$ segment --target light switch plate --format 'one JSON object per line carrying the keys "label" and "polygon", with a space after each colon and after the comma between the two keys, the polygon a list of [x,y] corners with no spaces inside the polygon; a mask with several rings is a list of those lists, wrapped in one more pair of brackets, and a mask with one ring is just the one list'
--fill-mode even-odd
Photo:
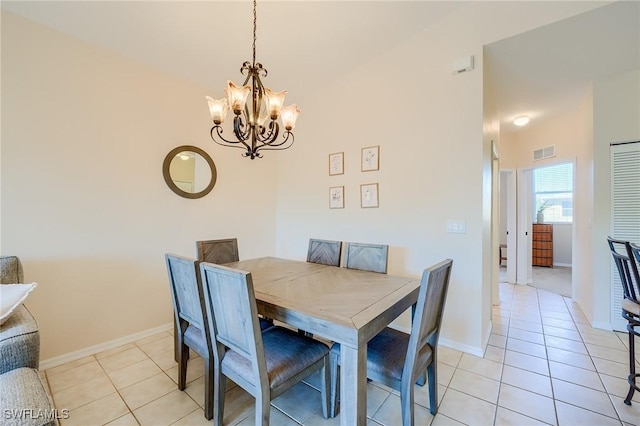
{"label": "light switch plate", "polygon": [[454,220],[447,220],[446,225],[447,233],[462,234],[466,234],[466,221]]}

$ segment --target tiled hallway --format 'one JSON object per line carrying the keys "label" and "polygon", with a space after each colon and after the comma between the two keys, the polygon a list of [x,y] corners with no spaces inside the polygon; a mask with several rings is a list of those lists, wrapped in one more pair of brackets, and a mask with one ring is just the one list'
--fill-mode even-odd
{"label": "tiled hallway", "polygon": [[[427,388],[416,387],[416,425],[569,425],[573,426],[640,425],[640,395],[636,394],[631,408],[623,404],[628,387],[625,378],[628,373],[626,335],[591,328],[582,313],[568,298],[531,287],[500,283],[501,305],[493,311],[494,325],[485,357],[481,358],[443,347],[439,350],[438,381],[439,413],[434,417],[429,413]],[[57,409],[70,409],[69,419],[61,420],[61,425],[211,425],[203,416],[203,362],[195,355],[189,362],[187,391],[179,392],[176,383],[177,366],[173,358],[173,338],[168,331],[134,343],[47,370],[41,373],[48,383]],[[310,380],[311,385],[301,384],[272,402],[271,425],[338,425],[340,417],[328,420],[322,418],[319,392],[313,387],[315,380]],[[369,425],[401,425],[399,395],[383,387],[369,382],[367,408]],[[225,425],[250,425],[254,423],[254,399],[237,386],[228,386],[225,410]]]}

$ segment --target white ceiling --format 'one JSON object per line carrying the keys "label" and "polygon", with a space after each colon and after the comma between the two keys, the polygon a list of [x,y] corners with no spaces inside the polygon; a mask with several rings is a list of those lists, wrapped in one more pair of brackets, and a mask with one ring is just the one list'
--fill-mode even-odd
{"label": "white ceiling", "polygon": [[573,109],[583,100],[592,81],[608,76],[640,68],[640,1],[627,1],[614,3],[574,17],[538,28],[485,46],[485,60],[488,67],[488,73],[493,85],[502,120],[502,129],[513,130],[512,119],[519,115],[529,115],[533,121],[546,119]]}
{"label": "white ceiling", "polygon": [[[243,61],[251,59],[252,23],[251,1],[216,1],[1,1],[2,8],[165,71],[211,88],[213,96],[221,96],[221,77],[240,79],[239,69]],[[606,75],[640,68],[640,2],[634,1],[616,3],[488,45],[485,50],[485,61],[505,130],[514,116],[527,112],[537,121],[574,108],[582,99],[591,81]],[[258,5],[258,31],[257,58],[269,71],[269,86],[277,90],[286,87],[292,95],[306,84],[304,76],[321,75],[330,79],[358,66],[362,62],[421,31],[455,10],[467,6],[467,1],[429,1],[413,2],[391,1],[260,1]],[[290,75],[300,75],[299,79],[291,81]]]}

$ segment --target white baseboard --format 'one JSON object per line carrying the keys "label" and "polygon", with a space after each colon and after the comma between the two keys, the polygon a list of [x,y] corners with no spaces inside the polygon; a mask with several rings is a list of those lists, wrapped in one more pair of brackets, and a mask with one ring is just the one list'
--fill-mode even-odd
{"label": "white baseboard", "polygon": [[39,369],[44,370],[73,361],[127,344],[150,336],[165,331],[173,330],[173,322],[116,339],[76,351],[43,360],[39,364]]}
{"label": "white baseboard", "polygon": [[[484,357],[484,351],[482,348],[461,344],[459,342],[453,341],[440,337],[438,343],[440,345],[463,352],[480,357]],[[405,327],[400,327],[395,325],[391,327],[389,327],[410,334],[411,330]],[[488,336],[487,341],[484,346],[485,348],[488,341]],[[489,332],[491,329],[490,325]],[[489,334],[486,335],[489,336]]]}
{"label": "white baseboard", "polygon": [[482,348],[478,347],[461,344],[460,342],[452,341],[447,339],[439,338],[439,345],[452,349],[467,353],[481,358],[484,356],[484,352]]}
{"label": "white baseboard", "polygon": [[572,264],[570,263],[566,264],[568,263],[554,263],[553,266],[566,267],[571,268],[572,266]]}
{"label": "white baseboard", "polygon": [[595,321],[592,321],[591,326],[594,328],[606,330],[611,331],[613,330],[612,325],[610,322]]}

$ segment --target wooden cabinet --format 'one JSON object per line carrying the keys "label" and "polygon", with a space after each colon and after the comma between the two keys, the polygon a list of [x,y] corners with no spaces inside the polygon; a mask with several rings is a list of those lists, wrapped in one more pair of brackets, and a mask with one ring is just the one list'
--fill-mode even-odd
{"label": "wooden cabinet", "polygon": [[549,224],[533,224],[532,247],[532,266],[538,266],[553,267],[553,225]]}

